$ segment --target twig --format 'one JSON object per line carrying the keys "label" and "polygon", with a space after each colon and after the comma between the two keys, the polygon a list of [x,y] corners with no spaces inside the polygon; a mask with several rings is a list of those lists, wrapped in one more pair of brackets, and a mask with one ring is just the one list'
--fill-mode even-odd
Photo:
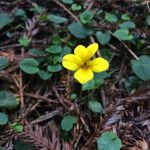
{"label": "twig", "polygon": [[44,114],[46,115],[41,116],[37,119],[31,122],[32,125],[35,124],[43,122],[48,120],[52,118],[57,115],[62,113],[62,108],[57,108],[57,110],[52,111],[49,113]]}
{"label": "twig", "polygon": [[1,50],[2,48],[2,50],[11,48],[16,47],[20,47],[20,44],[11,44],[13,45],[8,45],[0,47]]}
{"label": "twig", "polygon": [[30,97],[36,99],[40,99],[45,100],[51,103],[55,104],[59,104],[60,103],[52,99],[48,98],[44,96],[31,94],[29,93],[24,93],[24,96]]}
{"label": "twig", "polygon": [[[140,60],[139,59],[133,51],[123,42],[119,39],[117,37],[118,41],[122,42],[121,43],[129,52],[136,60]],[[116,38],[112,32],[109,33]]]}
{"label": "twig", "polygon": [[124,42],[120,41],[122,44],[129,52],[136,60],[140,60],[139,59],[136,55]]}
{"label": "twig", "polygon": [[64,9],[66,12],[72,16],[72,18],[78,22],[80,22],[80,20],[70,11],[67,7],[57,0],[51,0],[54,2]]}
{"label": "twig", "polygon": [[70,110],[66,104],[64,103],[62,98],[55,87],[53,85],[53,91],[54,91],[56,96],[61,104],[68,110]]}
{"label": "twig", "polygon": [[21,105],[21,108],[24,108],[24,100],[23,87],[23,82],[22,78],[23,80],[21,70],[19,73],[19,92]]}

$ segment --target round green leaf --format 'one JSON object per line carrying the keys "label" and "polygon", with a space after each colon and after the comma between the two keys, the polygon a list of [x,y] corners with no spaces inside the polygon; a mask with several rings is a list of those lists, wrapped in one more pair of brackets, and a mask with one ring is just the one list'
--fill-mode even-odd
{"label": "round green leaf", "polygon": [[90,100],[89,102],[88,100],[88,108],[93,112],[99,113],[103,113],[104,111],[102,106],[100,102],[99,104],[99,102],[94,100]]}
{"label": "round green leaf", "polygon": [[47,67],[48,71],[53,72],[51,73],[58,72],[62,69],[62,66],[59,64],[55,64],[57,65],[52,65]]}
{"label": "round green leaf", "polygon": [[71,9],[74,11],[78,11],[82,9],[81,5],[77,4],[78,3],[74,3],[71,5]]}
{"label": "round green leaf", "polygon": [[57,54],[62,52],[62,47],[57,45],[53,45],[50,47],[45,49],[46,52],[53,54]]}
{"label": "round green leaf", "polygon": [[104,33],[100,31],[96,33],[96,37],[99,43],[103,44],[102,45],[106,44],[110,41],[111,37],[109,33],[107,32]]}
{"label": "round green leaf", "polygon": [[8,120],[8,117],[5,113],[1,112],[0,113],[0,125],[4,125],[7,124]]}
{"label": "round green leaf", "polygon": [[126,21],[128,22],[124,22],[119,25],[120,28],[125,29],[130,29],[135,28],[135,23],[131,21]]}
{"label": "round green leaf", "polygon": [[17,107],[19,103],[19,102],[14,94],[11,93],[6,91],[0,91],[0,108],[7,108],[12,109]]}
{"label": "round green leaf", "polygon": [[149,27],[150,25],[150,16],[149,14],[146,18],[146,22]]}
{"label": "round green leaf", "polygon": [[127,14],[123,14],[121,17],[121,19],[126,20],[126,21],[130,20],[130,16],[126,13]]}
{"label": "round green leaf", "polygon": [[65,116],[64,116],[61,122],[61,128],[67,132],[71,130],[76,122],[77,122],[77,117],[71,116],[72,115],[67,115]]}
{"label": "round green leaf", "polygon": [[43,56],[47,54],[45,51],[39,50],[34,48],[29,50],[32,54],[32,55],[39,56]]}
{"label": "round green leaf", "polygon": [[72,4],[73,2],[73,0],[62,0],[63,3],[68,4]]}
{"label": "round green leaf", "polygon": [[114,36],[120,40],[129,40],[133,39],[133,35],[129,34],[129,31],[126,29],[119,29],[114,32]]}
{"label": "round green leaf", "polygon": [[56,44],[61,44],[62,40],[61,42],[61,37],[57,35],[53,35],[52,38],[52,43],[58,45]]}
{"label": "round green leaf", "polygon": [[105,13],[105,20],[111,23],[117,22],[118,19],[117,19],[116,15],[115,15],[111,13]]}
{"label": "round green leaf", "polygon": [[11,129],[12,127],[15,131],[16,132],[18,133],[23,131],[23,125],[19,124],[21,123],[14,122],[16,123],[11,124]]}
{"label": "round green leaf", "polygon": [[27,58],[23,60],[22,60],[19,65],[22,71],[23,70],[25,73],[30,74],[35,74],[39,72],[39,67],[38,69],[39,63],[39,62],[32,58]]}
{"label": "round green leaf", "polygon": [[90,11],[87,10],[85,11],[84,12],[80,14],[80,21],[84,24],[90,23],[92,21],[93,17],[93,13]]}
{"label": "round green leaf", "polygon": [[53,22],[55,24],[59,24],[63,23],[67,21],[67,18],[66,18],[59,16],[51,14],[50,13],[47,17],[49,21]]}
{"label": "round green leaf", "polygon": [[122,148],[122,144],[121,140],[117,137],[117,135],[112,132],[108,131],[103,133],[102,134],[100,138],[99,138],[97,142],[98,148],[98,150],[120,150]]}
{"label": "round green leaf", "polygon": [[73,100],[75,100],[77,98],[77,94],[73,93],[70,95],[70,99]]}
{"label": "round green leaf", "polygon": [[12,19],[9,14],[0,12],[0,29],[1,29],[5,26],[9,24],[13,21],[13,17]]}
{"label": "round green leaf", "polygon": [[141,82],[141,81],[138,77],[134,76],[130,76],[125,82],[125,87],[128,93],[129,93],[136,88],[138,88],[140,86]]}
{"label": "round green leaf", "polygon": [[80,38],[81,38],[81,39],[86,37],[92,34],[92,30],[88,29],[85,29],[80,23],[76,22],[73,23],[68,26],[68,29],[72,35],[73,34],[75,37]]}
{"label": "round green leaf", "polygon": [[8,66],[9,62],[7,58],[5,57],[0,57],[0,70],[2,70],[6,68]]}
{"label": "round green leaf", "polygon": [[51,78],[52,76],[52,74],[43,70],[40,70],[39,73],[40,78],[44,80],[47,80]]}
{"label": "round green leaf", "polygon": [[30,39],[27,37],[26,36],[19,38],[19,40],[18,41],[20,45],[24,47],[28,47],[30,43]]}
{"label": "round green leaf", "polygon": [[139,60],[133,60],[131,61],[132,67],[132,69],[137,76],[141,79],[145,81],[150,80],[150,57],[146,55],[144,55],[140,57]]}

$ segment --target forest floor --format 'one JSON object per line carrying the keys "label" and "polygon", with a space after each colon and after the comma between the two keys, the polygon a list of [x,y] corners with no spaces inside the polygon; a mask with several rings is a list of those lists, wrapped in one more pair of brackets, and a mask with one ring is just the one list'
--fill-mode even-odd
{"label": "forest floor", "polygon": [[[146,150],[150,149],[150,66],[150,0],[0,0],[0,150],[92,150],[96,149],[101,150]],[[110,65],[108,70],[100,73],[96,73],[93,79],[85,84],[81,84],[74,79],[73,72],[63,68],[62,63],[63,57],[68,54],[73,53],[75,47],[79,45],[87,46],[93,43],[99,43],[99,49],[94,57],[102,57],[106,59]]]}

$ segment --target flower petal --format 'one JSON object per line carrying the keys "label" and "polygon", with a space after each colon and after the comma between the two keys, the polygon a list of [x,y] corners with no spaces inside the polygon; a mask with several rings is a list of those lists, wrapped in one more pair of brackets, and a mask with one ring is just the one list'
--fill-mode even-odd
{"label": "flower petal", "polygon": [[82,60],[84,62],[86,62],[87,58],[86,59],[87,54],[87,50],[85,46],[81,45],[78,45],[75,49],[74,51],[75,55],[79,56]]}
{"label": "flower petal", "polygon": [[98,44],[97,43],[94,43],[90,44],[86,49],[86,47],[82,45],[78,45],[75,49],[74,51],[75,55],[77,55],[84,61],[82,62],[86,62],[90,60],[91,58],[95,53],[98,49]]}
{"label": "flower petal", "polygon": [[88,57],[87,55],[88,60],[90,60],[94,54],[95,54],[99,47],[97,43],[94,43],[90,44],[87,48],[88,55],[87,53]]}
{"label": "flower petal", "polygon": [[98,72],[96,73],[101,72],[107,70],[109,67],[109,62],[103,58],[97,58],[93,60],[87,62],[87,66],[94,72]]}
{"label": "flower petal", "polygon": [[78,79],[78,83],[79,82],[82,84],[84,84],[90,80],[93,79],[93,75],[94,77],[92,70],[88,68],[80,68],[75,72],[74,77],[77,81]]}
{"label": "flower petal", "polygon": [[82,64],[83,66],[83,61],[81,60],[79,56],[72,54],[67,54],[69,55],[65,55],[63,58],[62,65],[67,69],[73,71],[77,70]]}

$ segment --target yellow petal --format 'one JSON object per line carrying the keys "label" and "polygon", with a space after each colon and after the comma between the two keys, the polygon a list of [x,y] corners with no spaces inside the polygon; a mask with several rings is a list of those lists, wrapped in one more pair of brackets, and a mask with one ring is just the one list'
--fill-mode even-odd
{"label": "yellow petal", "polygon": [[72,54],[67,54],[69,55],[65,55],[63,58],[62,65],[67,69],[73,71],[77,70],[82,64],[83,66],[83,61],[81,60],[79,56]]}
{"label": "yellow petal", "polygon": [[78,45],[75,49],[74,51],[75,55],[77,55],[84,61],[82,62],[86,62],[89,61],[98,49],[98,44],[97,43],[94,43],[90,44],[86,49],[86,47],[82,45]]}
{"label": "yellow petal", "polygon": [[75,49],[74,51],[75,55],[79,56],[82,60],[84,62],[88,61],[87,60],[86,56],[87,58],[87,51],[86,47],[82,45],[78,45]]}
{"label": "yellow petal", "polygon": [[77,82],[81,82],[79,83],[84,84],[94,78],[92,77],[94,76],[92,70],[88,68],[84,69],[86,68],[80,68],[75,72],[74,77],[75,79],[79,81]]}
{"label": "yellow petal", "polygon": [[87,59],[90,60],[91,59],[94,54],[95,54],[98,49],[98,47],[99,47],[97,43],[94,43],[90,44],[87,48],[87,53],[88,51],[87,56],[88,54]]}
{"label": "yellow petal", "polygon": [[107,70],[109,67],[109,62],[103,58],[97,58],[93,60],[87,62],[87,65],[92,71],[97,73],[100,72]]}

